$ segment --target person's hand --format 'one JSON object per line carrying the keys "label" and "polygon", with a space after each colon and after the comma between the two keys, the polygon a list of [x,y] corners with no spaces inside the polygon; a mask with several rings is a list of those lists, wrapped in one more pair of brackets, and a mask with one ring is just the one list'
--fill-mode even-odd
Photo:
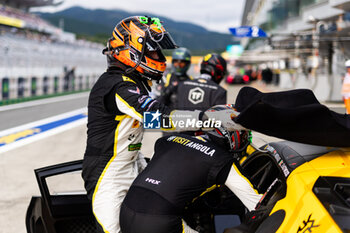
{"label": "person's hand", "polygon": [[[204,121],[220,122],[221,126],[225,128],[230,131],[238,130],[239,131],[244,130],[248,130],[241,125],[235,122],[234,121],[233,119],[239,115],[239,112],[230,105],[217,105],[210,108],[204,112],[201,120]],[[204,128],[201,130],[210,130],[213,128]],[[210,124],[208,125],[212,125],[216,126],[216,124]]]}

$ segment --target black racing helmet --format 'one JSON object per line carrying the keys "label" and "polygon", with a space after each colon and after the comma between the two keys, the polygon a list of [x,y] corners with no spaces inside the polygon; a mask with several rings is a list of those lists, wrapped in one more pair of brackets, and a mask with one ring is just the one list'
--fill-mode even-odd
{"label": "black racing helmet", "polygon": [[227,64],[224,58],[219,55],[215,53],[212,53],[205,55],[202,62],[201,63],[200,72],[201,74],[205,73],[211,75],[213,81],[219,84],[221,81],[225,76],[227,72]]}
{"label": "black racing helmet", "polygon": [[[239,130],[230,131],[227,129],[223,127],[218,127],[211,130],[206,132],[206,133],[213,142],[221,146],[222,147],[234,152],[237,151],[242,151],[246,149],[246,148],[250,143],[251,135],[250,131],[245,130],[237,131]],[[216,105],[207,110],[208,111],[225,111],[229,108],[230,109],[232,109],[232,105]]]}
{"label": "black racing helmet", "polygon": [[[191,54],[189,50],[187,48],[181,47],[182,48],[175,49],[172,54],[172,69],[175,75],[178,76],[185,76],[191,64]],[[173,63],[176,63],[177,61],[184,62],[184,65],[182,66],[178,66]]]}

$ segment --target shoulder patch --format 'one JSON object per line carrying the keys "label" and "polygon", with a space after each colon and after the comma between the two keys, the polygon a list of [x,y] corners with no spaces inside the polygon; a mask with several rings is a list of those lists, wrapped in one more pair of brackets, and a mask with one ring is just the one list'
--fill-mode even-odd
{"label": "shoulder patch", "polygon": [[136,84],[136,82],[130,78],[123,75],[123,77],[122,75],[123,81],[128,81]]}

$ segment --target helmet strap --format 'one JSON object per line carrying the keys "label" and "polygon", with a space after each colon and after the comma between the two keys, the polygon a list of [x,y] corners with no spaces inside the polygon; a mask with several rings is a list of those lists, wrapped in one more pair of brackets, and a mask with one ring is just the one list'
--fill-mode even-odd
{"label": "helmet strap", "polygon": [[103,49],[102,54],[107,55],[112,55],[114,54],[119,55],[119,52],[123,50],[126,50],[126,48],[122,48],[122,46],[117,47],[113,48],[110,43],[114,38],[112,36],[112,39],[111,37],[107,43],[107,46]]}
{"label": "helmet strap", "polygon": [[148,34],[146,33],[143,41],[142,42],[142,49],[141,54],[138,60],[138,61],[135,66],[131,68],[127,68],[125,72],[127,73],[125,74],[128,74],[134,72],[136,69],[141,63],[142,58],[144,55],[146,43],[147,38]]}

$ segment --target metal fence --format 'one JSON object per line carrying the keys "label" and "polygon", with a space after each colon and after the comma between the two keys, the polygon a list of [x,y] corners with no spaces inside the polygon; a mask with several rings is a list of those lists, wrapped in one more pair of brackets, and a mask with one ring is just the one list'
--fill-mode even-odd
{"label": "metal fence", "polygon": [[53,42],[43,38],[29,39],[23,36],[13,34],[0,35],[0,100],[21,98],[82,90],[89,89],[106,67],[105,57],[101,54],[102,46],[82,41],[78,41],[75,43],[67,43]]}

